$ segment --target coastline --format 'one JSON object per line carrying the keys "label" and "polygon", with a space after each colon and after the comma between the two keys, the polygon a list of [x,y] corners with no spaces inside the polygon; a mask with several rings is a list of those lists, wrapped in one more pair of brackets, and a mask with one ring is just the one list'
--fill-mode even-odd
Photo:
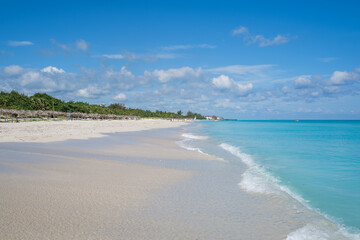
{"label": "coastline", "polygon": [[[189,151],[181,148],[177,142],[184,140],[180,135],[188,128],[180,122],[180,127],[156,128],[144,131],[130,131],[125,128],[121,132],[100,134],[107,137],[94,137],[83,139],[71,139],[66,141],[28,142],[4,142],[0,143],[0,222],[0,238],[5,239],[184,239],[285,239],[288,234],[304,226],[308,216],[303,209],[297,208],[283,196],[251,194],[241,190],[237,184],[244,167],[228,164],[211,155],[203,154],[197,151]],[[127,121],[131,124],[139,121]],[[157,126],[153,120],[151,126]]]}

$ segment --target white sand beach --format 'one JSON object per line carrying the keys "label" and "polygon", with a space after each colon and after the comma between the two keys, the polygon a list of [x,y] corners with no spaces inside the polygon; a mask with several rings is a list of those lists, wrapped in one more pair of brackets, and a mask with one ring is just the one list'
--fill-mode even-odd
{"label": "white sand beach", "polygon": [[[193,174],[189,171],[172,169],[164,167],[150,166],[142,164],[109,160],[104,157],[81,157],[72,155],[88,152],[95,155],[111,156],[126,159],[131,155],[139,158],[150,157],[167,157],[175,156],[185,159],[193,159],[199,157],[203,159],[210,158],[194,152],[183,151],[173,142],[155,140],[152,145],[147,144],[130,146],[128,151],[126,146],[105,151],[100,148],[88,148],[82,149],[72,145],[65,148],[55,145],[51,147],[43,145],[47,142],[58,141],[69,139],[82,139],[104,137],[104,133],[125,132],[182,126],[185,122],[174,122],[162,120],[140,120],[136,121],[74,121],[13,123],[1,124],[0,163],[0,239],[117,239],[119,232],[130,238],[135,229],[125,229],[134,221],[128,212],[145,204],[154,196],[156,191],[169,187],[177,182],[186,180]],[[37,142],[26,150],[21,147],[15,150],[7,146],[20,146],[15,143],[6,146],[4,142],[21,142],[28,143]],[[111,232],[116,231],[116,236]],[[52,152],[56,149],[57,153]]]}
{"label": "white sand beach", "polygon": [[174,121],[158,119],[142,119],[140,120],[113,120],[91,121],[83,121],[79,120],[73,121],[44,121],[0,124],[0,142],[41,142],[62,141],[70,139],[85,139],[97,137],[105,137],[104,133],[124,132],[145,130],[163,128],[178,127],[187,123],[183,121]]}

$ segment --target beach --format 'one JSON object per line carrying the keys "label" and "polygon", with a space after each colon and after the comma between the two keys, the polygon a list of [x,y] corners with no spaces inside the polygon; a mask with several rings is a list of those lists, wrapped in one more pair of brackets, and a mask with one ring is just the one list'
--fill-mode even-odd
{"label": "beach", "polygon": [[40,121],[17,123],[12,123],[0,124],[0,142],[45,142],[62,141],[70,139],[85,139],[97,137],[104,137],[106,133],[122,132],[146,130],[157,128],[179,127],[187,123],[183,121],[174,121],[158,119],[143,119],[134,121],[114,120],[90,121],[83,120],[67,121]]}
{"label": "beach", "polygon": [[[242,166],[228,165],[224,159],[202,153],[196,149],[185,150],[183,144],[190,139],[181,136],[191,124],[161,120],[138,120],[140,121],[49,122],[1,124],[0,163],[0,239],[175,239],[285,239],[288,234],[304,226],[308,217],[307,210],[300,205],[296,206],[285,196],[251,194],[241,190],[238,185],[241,174],[246,169]],[[42,139],[41,129],[47,129]],[[35,129],[39,133],[32,134]],[[48,129],[58,129],[52,132]]]}

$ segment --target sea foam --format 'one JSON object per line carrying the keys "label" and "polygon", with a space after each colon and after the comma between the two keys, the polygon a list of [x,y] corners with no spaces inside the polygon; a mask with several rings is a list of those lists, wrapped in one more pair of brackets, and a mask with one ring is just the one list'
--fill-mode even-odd
{"label": "sea foam", "polygon": [[321,213],[319,210],[311,208],[306,200],[299,195],[290,190],[287,186],[282,185],[278,179],[272,175],[263,167],[254,161],[251,155],[242,152],[239,148],[222,142],[219,146],[240,159],[249,168],[242,174],[240,183],[238,185],[244,190],[248,192],[268,194],[271,193],[279,194],[284,193],[295,199],[306,207],[322,215],[332,223],[332,227],[328,226],[329,222],[325,223],[309,224],[289,234],[285,240],[334,240],[343,239],[360,240],[360,234],[356,233],[352,233],[349,229],[342,226],[325,214]]}
{"label": "sea foam", "polygon": [[182,135],[185,139],[178,141],[179,146],[187,150],[194,151],[204,154],[208,155],[201,150],[201,149],[196,147],[190,146],[189,142],[191,142],[193,140],[204,140],[209,138],[206,136],[198,136],[191,133],[183,133]]}
{"label": "sea foam", "polygon": [[290,190],[288,187],[281,184],[280,180],[271,174],[262,166],[256,163],[251,155],[244,153],[237,147],[225,143],[221,143],[220,147],[229,152],[240,159],[244,163],[247,165],[248,169],[242,174],[240,183],[238,185],[244,190],[249,192],[258,193],[263,193],[267,194],[270,193],[274,193],[278,194],[285,193],[300,202],[304,205],[308,207],[308,202],[304,200],[301,196]]}
{"label": "sea foam", "polygon": [[221,143],[220,147],[229,152],[240,159],[243,163],[247,165],[248,169],[242,174],[241,179],[239,186],[244,190],[249,192],[260,193],[275,193],[279,191],[275,184],[279,181],[270,174],[261,166],[254,161],[251,155],[241,152],[239,148],[225,143]]}
{"label": "sea foam", "polygon": [[328,240],[330,237],[330,235],[324,231],[320,229],[312,224],[307,224],[307,225],[289,234],[288,235],[285,240]]}
{"label": "sea foam", "polygon": [[178,141],[179,146],[187,150],[194,151],[196,151],[205,155],[214,157],[216,159],[220,161],[227,162],[226,160],[225,160],[221,157],[212,155],[205,152],[200,149],[200,148],[192,146],[196,141],[201,140],[206,140],[210,138],[207,136],[203,136],[195,135],[192,133],[184,133],[181,135],[185,138],[182,140]]}
{"label": "sea foam", "polygon": [[284,240],[360,240],[360,234],[356,233],[351,233],[348,228],[343,227],[336,224],[330,224],[323,221],[317,222],[310,223],[301,228],[298,229],[293,232],[289,233]]}
{"label": "sea foam", "polygon": [[194,147],[193,147],[186,145],[186,141],[184,140],[180,141],[178,141],[178,143],[180,146],[181,147],[187,150],[194,151],[196,151],[200,153],[205,154],[205,153],[198,148]]}

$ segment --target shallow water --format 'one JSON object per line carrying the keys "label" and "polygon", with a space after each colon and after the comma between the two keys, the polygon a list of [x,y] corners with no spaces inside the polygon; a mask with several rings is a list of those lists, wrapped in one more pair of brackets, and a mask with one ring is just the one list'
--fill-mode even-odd
{"label": "shallow water", "polygon": [[194,125],[184,134],[185,140],[181,143],[189,149],[195,150],[220,157],[233,166],[245,165],[245,171],[239,174],[239,186],[242,190],[263,195],[276,194],[289,196],[291,201],[298,202],[315,212],[322,214],[328,221],[320,221],[309,216],[307,225],[290,234],[288,239],[307,239],[312,236],[316,239],[359,239],[360,217],[360,121],[354,121],[221,121],[219,122],[202,122]]}

